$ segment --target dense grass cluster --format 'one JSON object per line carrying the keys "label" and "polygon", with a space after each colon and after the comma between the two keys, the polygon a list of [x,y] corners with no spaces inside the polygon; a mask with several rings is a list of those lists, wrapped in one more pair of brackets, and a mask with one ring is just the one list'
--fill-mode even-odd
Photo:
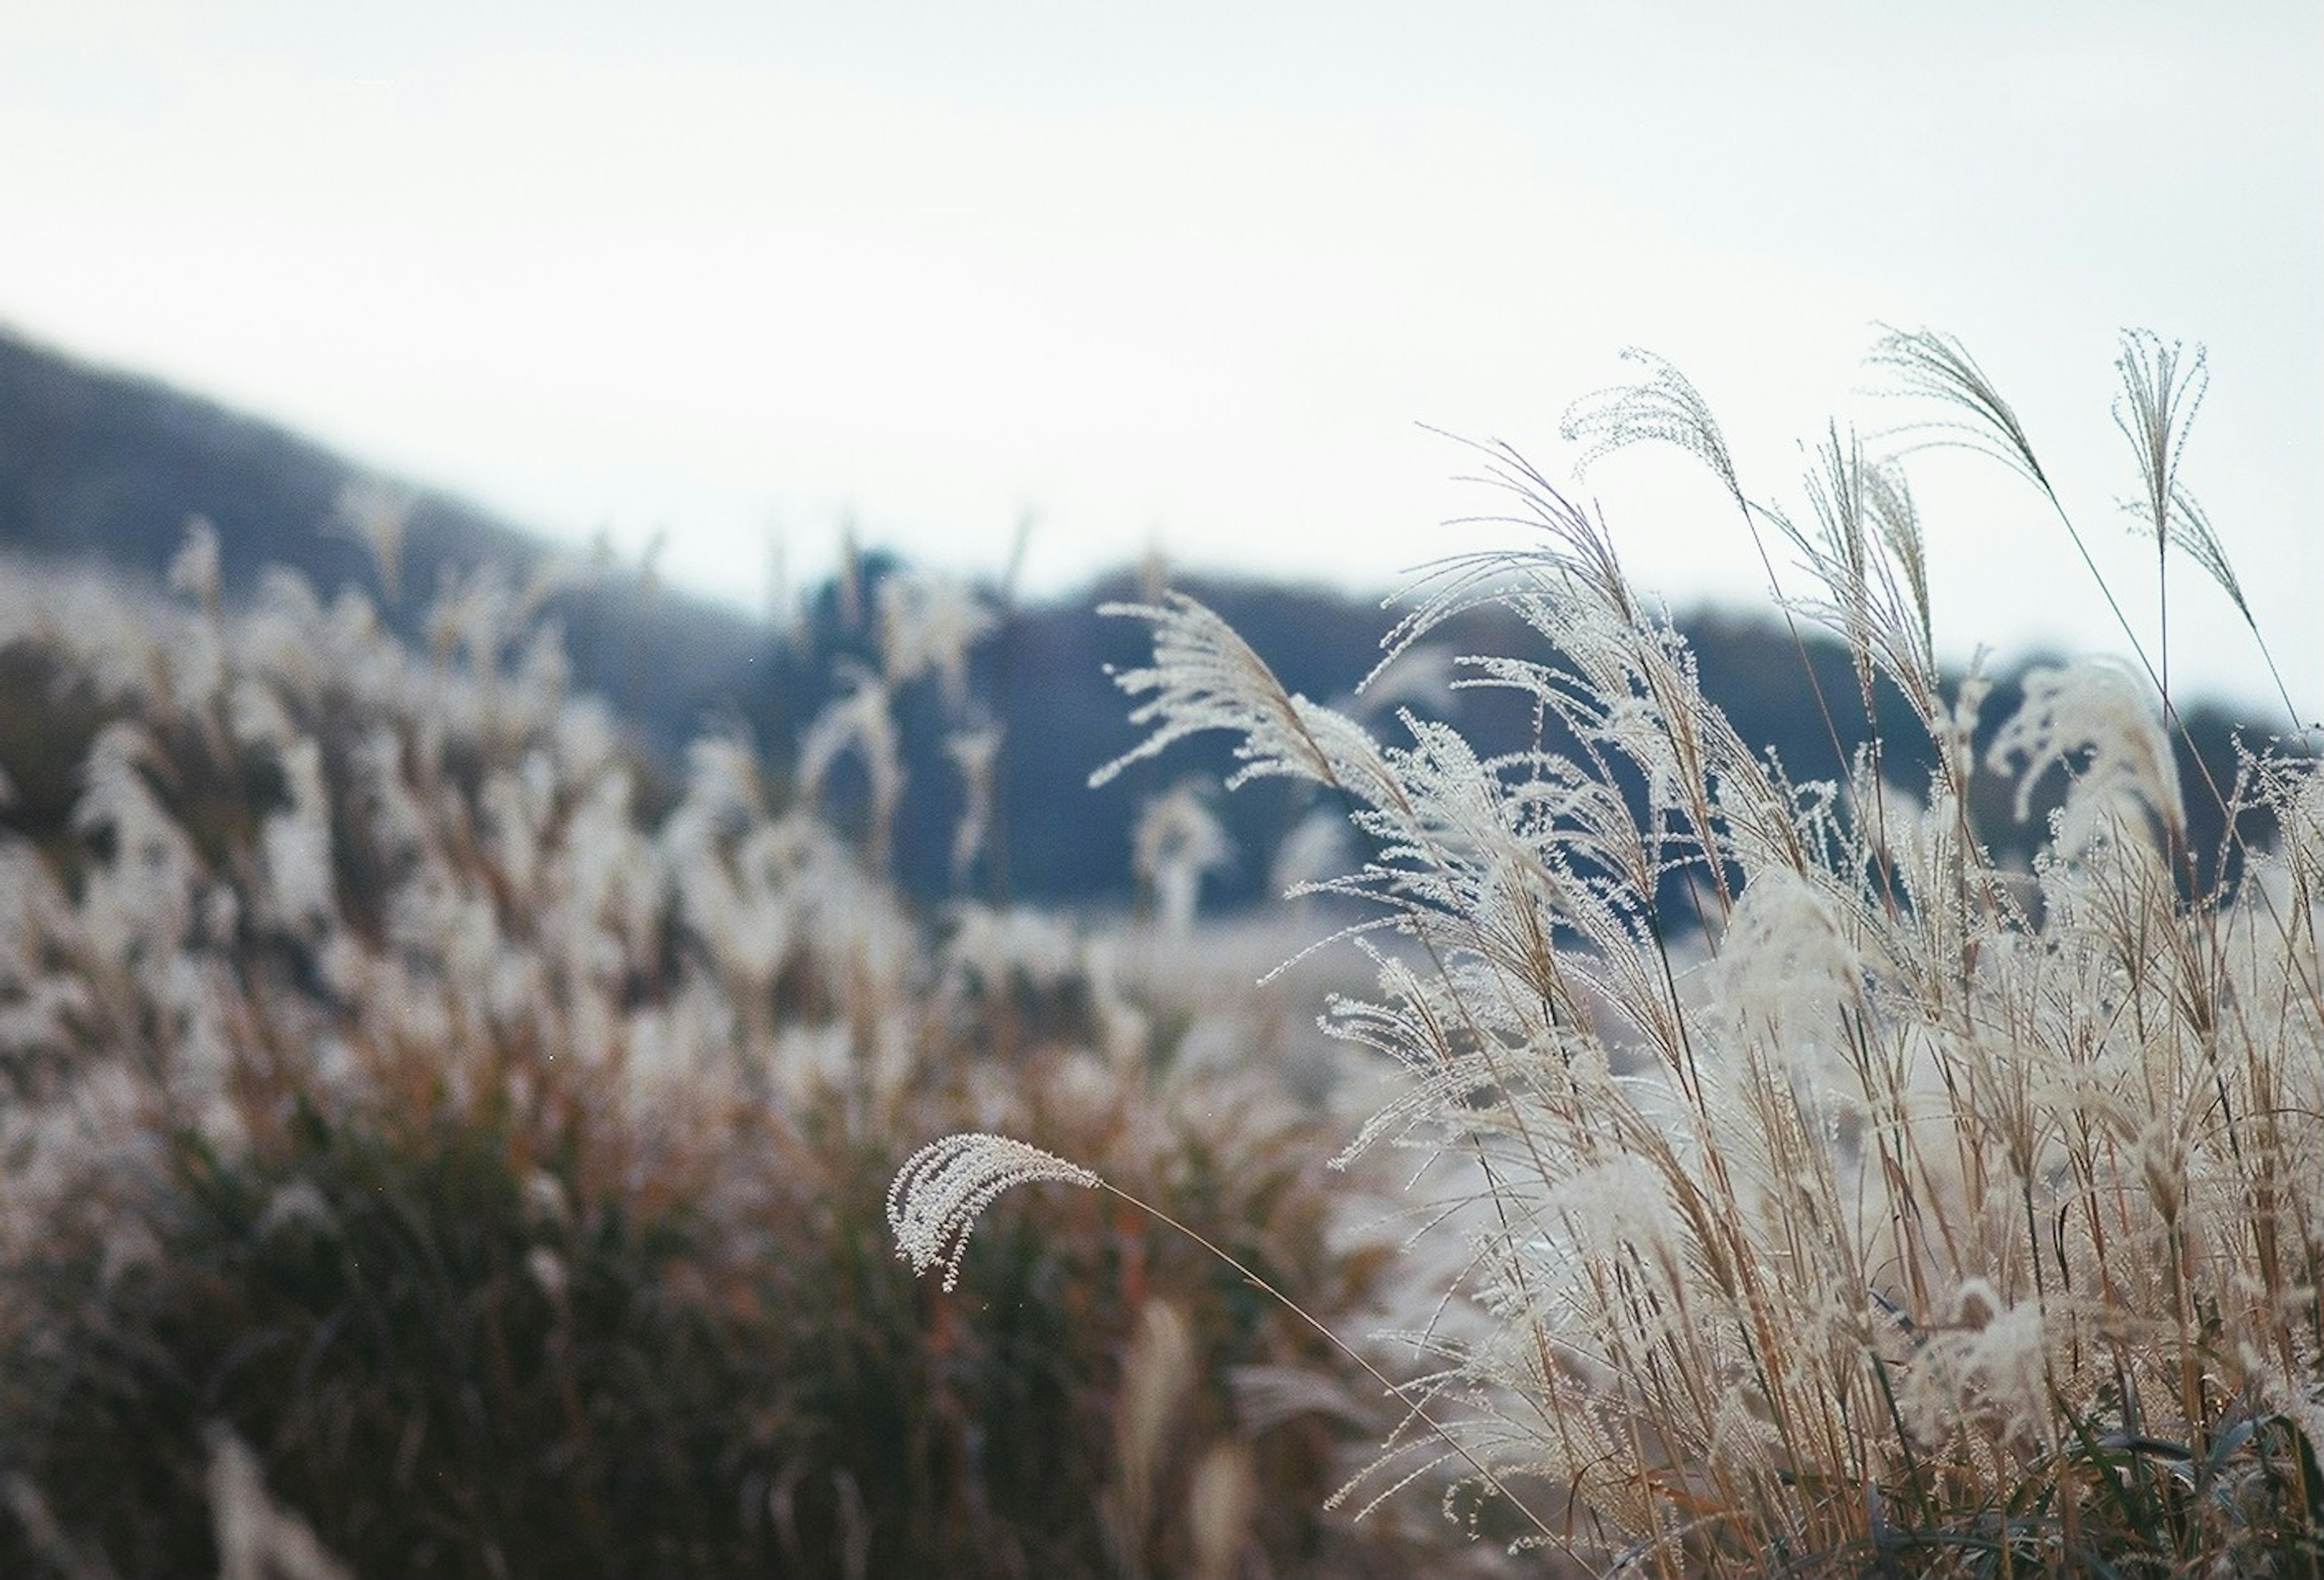
{"label": "dense grass cluster", "polygon": [[[1676,443],[1712,469],[1748,530],[1805,570],[1809,590],[1784,607],[1848,643],[1857,694],[1820,697],[1831,714],[1904,699],[1922,737],[1793,765],[1754,751],[1704,697],[1690,649],[1627,579],[1602,520],[1505,448],[1481,455],[1536,547],[1448,567],[1389,643],[1399,651],[1481,600],[1513,609],[1541,639],[1537,652],[1468,658],[1466,683],[1517,691],[1544,721],[1541,748],[1484,758],[1453,730],[1407,712],[1397,745],[1286,689],[1223,621],[1184,598],[1121,610],[1153,629],[1153,665],[1121,675],[1154,753],[1198,730],[1229,731],[1248,776],[1283,776],[1336,795],[1369,854],[1323,889],[1367,905],[1379,990],[1331,1006],[1335,1027],[1402,1071],[1403,1087],[1342,1154],[1416,1148],[1415,1245],[1441,1248],[1442,1318],[1416,1337],[1429,1359],[1399,1389],[1411,1413],[1355,1496],[1387,1495],[1416,1466],[1449,1465],[1487,1514],[1596,1568],[1649,1575],[2317,1575],[2324,1554],[2324,787],[2310,741],[2255,746],[2233,783],[2181,783],[2166,651],[2035,671],[2011,718],[1983,719],[1984,682],[1939,671],[1921,525],[1901,471],[1837,435],[1819,452],[1802,519],[1752,501],[1701,397],[1658,363],[1642,382],[1582,402],[1569,427],[1588,456],[1644,439]],[[2126,341],[2117,420],[2135,450],[2161,593],[2181,549],[2241,607],[2227,557],[2177,472],[2201,363],[2137,335]],[[1877,360],[1941,409],[1941,432],[2011,465],[2075,528],[2014,412],[1954,342],[1897,334]],[[1065,1161],[967,1137],[903,1180],[899,1242],[933,1264],[982,1201],[1018,1179],[1070,1177]],[[2005,863],[1971,809],[1992,782],[2065,787],[2031,864]],[[2220,804],[2221,849],[2190,848],[2189,797]]]}
{"label": "dense grass cluster", "polygon": [[[1429,713],[1426,662],[1402,666],[1396,739],[1289,691],[1222,620],[1180,596],[1118,609],[1151,629],[1154,662],[1120,675],[1153,758],[1193,733],[1226,731],[1247,778],[1279,776],[1309,794],[1303,926],[1338,925],[1360,975],[1317,1005],[1268,967],[1300,942],[1195,925],[1197,891],[1227,847],[1205,795],[1184,782],[1150,804],[1129,854],[1149,903],[1136,923],[902,898],[886,870],[904,772],[899,719],[941,717],[961,785],[954,873],[978,871],[1001,739],[976,721],[964,657],[996,618],[973,593],[899,576],[862,601],[863,654],[781,764],[715,734],[666,774],[571,684],[540,596],[482,573],[442,590],[427,652],[396,641],[369,599],[276,577],[249,607],[224,605],[215,537],[197,523],[163,598],[19,562],[0,570],[0,1573],[64,1575],[1379,1575],[1539,1566],[1666,1575],[2318,1575],[2324,1560],[2324,785],[2310,737],[2255,741],[2225,782],[2184,747],[2163,635],[2131,657],[2033,671],[2014,707],[1937,663],[1922,526],[1901,469],[1834,434],[1796,518],[1752,499],[1693,388],[1655,363],[1572,414],[1584,460],[1642,439],[1675,443],[1711,468],[1747,528],[1805,574],[1783,612],[1845,643],[1853,682],[1817,689],[1833,747],[1815,764],[1757,751],[1705,696],[1694,652],[1628,582],[1601,519],[1505,448],[1480,455],[1535,547],[1447,566],[1388,640],[1389,664],[1500,608],[1540,647],[1463,659],[1458,683],[1515,694],[1538,723],[1532,747],[1487,755]],[[2230,563],[2179,471],[2201,360],[2133,335],[2116,416],[2134,450],[2162,611],[2186,562],[2241,608]],[[2012,409],[1952,342],[1896,335],[1877,360],[2074,524]],[[1357,1084],[1306,1025],[1314,1009],[1390,1086],[1369,1118],[1338,1116]],[[366,495],[348,509],[397,598],[395,501]]]}
{"label": "dense grass cluster", "polygon": [[[944,1297],[893,1258],[882,1215],[890,1174],[918,1140],[952,1129],[1002,1129],[1097,1163],[1335,1320],[1355,1321],[1384,1265],[1306,1164],[1317,1122],[1248,1056],[1300,1040],[1288,999],[1226,955],[1154,929],[978,906],[915,913],[878,868],[879,827],[844,840],[737,741],[706,738],[669,784],[633,755],[605,710],[575,694],[523,592],[484,575],[445,591],[432,652],[408,651],[356,592],[327,602],[281,576],[247,610],[222,607],[208,529],[196,526],[166,601],[18,562],[0,569],[6,831],[0,831],[0,1573],[85,1577],[290,1574],[505,1576],[1365,1574],[1434,1566],[1426,1525],[1354,1529],[1321,1512],[1369,1402],[1320,1337],[1180,1236],[1093,1197],[998,1210],[967,1254],[965,1289]],[[857,684],[803,754],[808,790],[855,761],[878,794],[890,691],[954,674],[923,641]]]}

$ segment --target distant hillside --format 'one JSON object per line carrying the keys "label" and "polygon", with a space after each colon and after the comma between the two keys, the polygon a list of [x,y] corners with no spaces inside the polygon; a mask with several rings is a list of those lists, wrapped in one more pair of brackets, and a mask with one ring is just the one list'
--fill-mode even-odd
{"label": "distant hillside", "polygon": [[[427,604],[440,585],[493,565],[521,584],[552,558],[542,541],[443,493],[416,491],[403,547],[401,599],[385,598],[369,551],[348,532],[330,530],[343,489],[374,474],[300,436],[142,377],[99,370],[0,333],[0,544],[51,557],[105,564],[136,576],[159,578],[184,539],[189,517],[205,516],[220,530],[224,579],[229,593],[247,593],[268,565],[294,568],[325,593],[352,584],[374,594],[407,635],[419,638]],[[765,644],[765,632],[742,614],[663,592],[648,600],[635,576],[608,573],[554,606],[581,682],[625,703],[647,736],[666,748],[690,732],[695,720],[726,707]]]}
{"label": "distant hillside", "polygon": [[[104,565],[130,577],[158,583],[197,514],[217,524],[227,595],[246,595],[269,565],[293,568],[326,594],[352,586],[376,599],[410,640],[425,642],[427,609],[437,591],[493,568],[520,584],[557,557],[544,542],[441,493],[417,491],[404,541],[401,597],[383,586],[368,549],[336,523],[342,491],[371,474],[309,440],[140,377],[96,369],[0,333],[0,548]],[[1073,599],[1016,610],[973,656],[973,694],[1005,735],[998,789],[1001,865],[974,880],[978,892],[1047,903],[1120,904],[1130,896],[1130,828],[1141,801],[1224,753],[1187,749],[1093,794],[1086,776],[1136,739],[1104,666],[1141,661],[1143,629],[1092,612],[1102,598],[1136,595],[1128,577]],[[611,569],[549,601],[579,684],[613,701],[648,750],[673,770],[681,745],[708,727],[743,730],[781,776],[794,760],[799,732],[835,694],[844,659],[877,660],[866,597],[822,589],[792,639],[741,613],[665,589],[649,592],[634,573]],[[1755,620],[1708,616],[1685,622],[1710,692],[1748,739],[1774,749],[1795,775],[1831,774],[1833,751],[1789,634]],[[1224,614],[1296,692],[1335,699],[1370,669],[1389,618],[1374,603],[1320,590],[1204,582],[1186,589]],[[899,694],[908,780],[894,843],[899,877],[923,896],[950,892],[948,846],[963,794],[944,743],[954,721],[930,681]],[[1285,785],[1265,783],[1218,801],[1239,857],[1212,893],[1229,904],[1264,892],[1273,850],[1303,810]],[[1532,739],[1532,714],[1506,694],[1466,691],[1442,708],[1488,749],[1510,749]],[[1507,622],[1480,613],[1447,634],[1461,651],[1533,651],[1538,643]],[[1828,695],[1852,698],[1856,683],[1837,645],[1812,641],[1810,665]],[[2198,710],[2190,722],[2223,784],[2233,776],[2227,720]],[[2006,677],[1986,715],[1997,721],[2015,701]],[[1894,741],[1912,739],[1911,721],[1902,713],[1883,721]],[[898,566],[874,556],[859,594]],[[2199,849],[2216,842],[2217,816],[2197,830]]]}

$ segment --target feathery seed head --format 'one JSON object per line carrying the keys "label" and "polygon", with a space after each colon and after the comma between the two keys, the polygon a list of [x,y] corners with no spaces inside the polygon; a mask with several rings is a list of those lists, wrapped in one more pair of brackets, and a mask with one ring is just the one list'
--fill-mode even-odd
{"label": "feathery seed head", "polygon": [[[2123,664],[2089,660],[2061,667],[2042,666],[2026,673],[2023,705],[1997,735],[1987,755],[1989,766],[2006,772],[2022,761],[2015,813],[2026,818],[2036,785],[2052,766],[2064,766],[2070,775],[2058,841],[2061,853],[2072,856],[2137,825],[2141,811],[2153,814],[2170,831],[2183,831],[2187,822],[2176,761],[2168,735],[2139,678]],[[2075,772],[2075,760],[2085,752],[2089,761]]]}
{"label": "feathery seed head", "polygon": [[955,1287],[965,1246],[978,1217],[1003,1191],[1020,1184],[1051,1180],[1093,1189],[1102,1183],[1095,1173],[1022,1141],[987,1133],[963,1133],[941,1138],[920,1148],[902,1163],[887,1193],[887,1217],[900,1255],[922,1274],[941,1266],[946,1291]]}

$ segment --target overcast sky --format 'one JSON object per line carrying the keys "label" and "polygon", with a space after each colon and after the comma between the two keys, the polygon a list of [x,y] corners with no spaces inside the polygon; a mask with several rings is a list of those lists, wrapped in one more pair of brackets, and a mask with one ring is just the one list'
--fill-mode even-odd
{"label": "overcast sky", "polygon": [[[1688,370],[1727,421],[1751,490],[1784,498],[1828,413],[1887,425],[1897,409],[1858,397],[1876,320],[1957,332],[2013,397],[2135,619],[2152,622],[2153,571],[2115,507],[2135,483],[2107,410],[2121,326],[2209,343],[2214,384],[2185,461],[2304,711],[2323,712],[2324,7],[2302,4],[1674,5],[1037,4],[626,5],[12,0],[0,9],[0,320],[78,354],[152,372],[311,432],[370,464],[450,488],[529,527],[637,550],[659,528],[675,580],[752,602],[764,597],[772,533],[796,577],[828,567],[840,519],[921,560],[995,576],[1028,515],[1028,581],[1053,592],[1159,546],[1174,563],[1380,587],[1439,553],[1523,541],[1506,528],[1439,524],[1491,503],[1455,482],[1464,454],[1422,425],[1513,443],[1563,477],[1558,415],[1643,344]],[[2030,499],[1956,455],[1919,464],[1946,648],[2123,646],[2070,547]],[[1629,456],[1591,475],[1638,574],[1681,604],[1765,583],[1730,513],[1673,454]],[[2238,622],[2187,573],[2173,598],[2173,674],[2257,695],[2262,675]]]}

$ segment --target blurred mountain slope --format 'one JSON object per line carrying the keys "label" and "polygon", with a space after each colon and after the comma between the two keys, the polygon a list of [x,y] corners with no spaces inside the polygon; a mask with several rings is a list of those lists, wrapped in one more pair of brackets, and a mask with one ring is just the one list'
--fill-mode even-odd
{"label": "blurred mountain slope", "polygon": [[[301,436],[140,376],[96,368],[0,331],[0,545],[47,558],[102,564],[138,580],[160,579],[197,515],[214,522],[220,535],[222,580],[230,597],[247,594],[269,565],[295,569],[326,597],[348,585],[364,589],[406,637],[424,642],[427,607],[438,588],[492,570],[519,587],[538,574],[584,568],[537,538],[439,491],[413,491],[401,557],[401,597],[383,588],[370,549],[339,522],[342,491],[382,480]],[[734,694],[766,640],[759,622],[715,604],[649,591],[636,574],[603,567],[560,595],[550,613],[562,626],[577,679],[624,705],[649,740],[669,748]]]}
{"label": "blurred mountain slope", "polygon": [[[271,565],[294,570],[325,597],[360,589],[413,644],[431,641],[429,611],[442,590],[488,585],[515,602],[527,583],[548,577],[540,615],[558,627],[576,684],[610,700],[649,757],[674,775],[686,743],[710,729],[743,734],[783,784],[802,732],[844,686],[849,665],[877,669],[876,585],[908,568],[877,553],[865,557],[856,589],[816,589],[792,630],[665,586],[632,569],[579,558],[441,491],[410,490],[398,587],[388,584],[341,506],[350,488],[397,487],[302,436],[138,375],[97,368],[0,330],[0,550],[92,565],[151,587],[161,583],[195,516],[217,527],[222,584],[229,601],[249,596]],[[893,842],[897,877],[928,898],[954,893],[949,847],[965,795],[945,743],[972,721],[1001,728],[995,840],[967,887],[981,897],[1115,905],[1131,899],[1130,830],[1142,803],[1190,773],[1228,767],[1223,747],[1193,743],[1093,794],[1086,776],[1137,740],[1105,668],[1145,660],[1143,626],[1094,614],[1099,602],[1144,596],[1127,573],[1074,597],[1010,609],[972,657],[970,710],[954,708],[928,679],[895,692],[907,779]],[[1803,659],[1841,720],[1845,750],[1863,736],[1849,664],[1839,645],[1811,635],[1804,649],[1766,620],[1713,612],[1683,618],[1710,696],[1727,710],[1746,739],[1775,751],[1797,778],[1834,775],[1832,740],[1803,675]],[[1392,616],[1375,602],[1325,590],[1198,578],[1176,583],[1224,615],[1294,691],[1336,703],[1371,668]],[[1205,892],[1214,901],[1237,905],[1267,896],[1273,854],[1307,807],[1295,788],[1266,781],[1213,801],[1237,853]],[[1421,711],[1458,724],[1489,752],[1535,744],[1532,710],[1507,693],[1437,690]],[[1456,651],[1539,652],[1539,640],[1495,611],[1478,611],[1452,624],[1433,645]],[[2230,721],[2215,711],[2193,708],[2188,722],[2219,784],[2233,779]],[[1881,718],[1891,774],[1914,783],[1915,721],[1892,695]],[[2213,849],[2220,823],[2215,807],[2190,795],[2198,850]],[[827,789],[843,825],[864,786],[844,770]],[[2003,675],[1985,714],[1989,728],[2014,708],[2019,669]],[[1370,707],[1367,722],[1391,742],[1406,739],[1391,707]],[[2013,837],[1997,814],[1992,837]]]}

